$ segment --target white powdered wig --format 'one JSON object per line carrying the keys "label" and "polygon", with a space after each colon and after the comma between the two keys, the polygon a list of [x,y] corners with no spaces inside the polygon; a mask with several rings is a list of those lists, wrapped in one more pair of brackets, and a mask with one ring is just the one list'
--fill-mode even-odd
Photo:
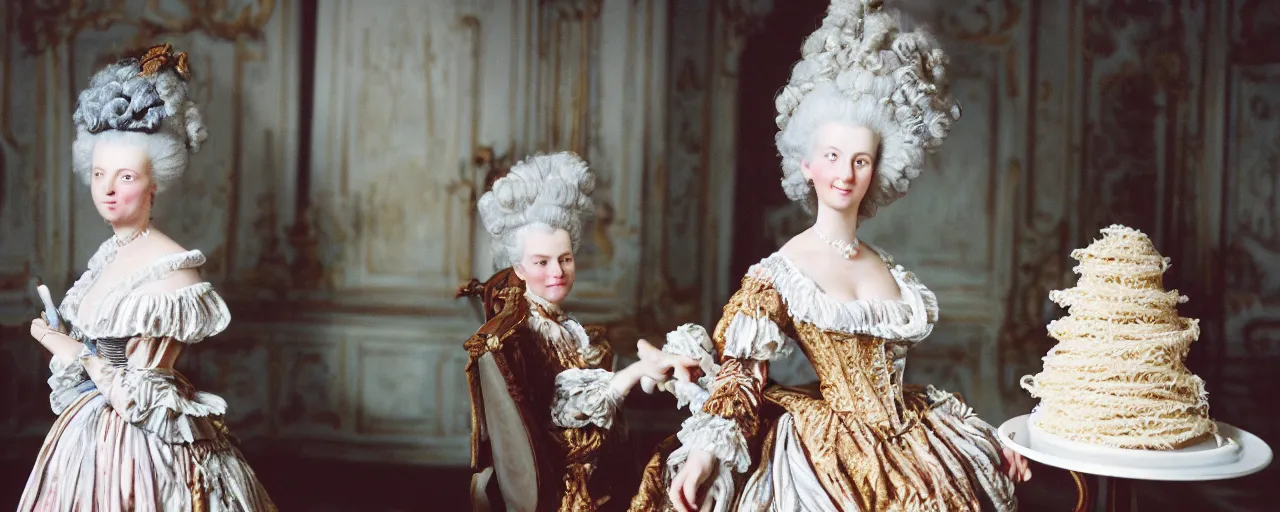
{"label": "white powdered wig", "polygon": [[480,198],[478,205],[481,220],[492,239],[493,258],[498,269],[513,266],[522,257],[524,236],[530,229],[562,229],[569,233],[575,252],[579,246],[583,221],[594,213],[594,205],[591,196],[595,186],[595,177],[584,160],[572,152],[562,152],[553,154],[533,156],[513,166],[507,175],[495,181],[491,190]]}
{"label": "white powdered wig", "polygon": [[809,212],[816,211],[816,194],[803,175],[801,165],[812,150],[817,129],[829,121],[868,127],[880,136],[880,147],[875,166],[877,182],[870,187],[860,206],[859,217],[865,220],[906,193],[911,183],[920,174],[925,154],[939,147],[962,111],[949,92],[946,73],[949,60],[932,36],[920,29],[912,30],[907,20],[896,13],[884,12],[880,0],[833,0],[821,27],[806,40],[802,48],[802,60],[795,65],[789,82],[775,99],[779,132],[775,138],[782,160],[784,190],[790,199],[801,202]]}
{"label": "white powdered wig", "polygon": [[98,141],[107,140],[124,142],[146,148],[150,161],[150,176],[160,191],[180,178],[187,168],[189,154],[197,151],[208,135],[198,106],[189,99],[186,79],[171,65],[180,61],[185,73],[185,54],[172,55],[166,48],[163,57],[169,65],[144,74],[142,61],[135,58],[121,60],[104,68],[93,76],[88,87],[80,93],[73,119],[77,133],[72,147],[74,172],[86,183],[90,182],[94,147]]}

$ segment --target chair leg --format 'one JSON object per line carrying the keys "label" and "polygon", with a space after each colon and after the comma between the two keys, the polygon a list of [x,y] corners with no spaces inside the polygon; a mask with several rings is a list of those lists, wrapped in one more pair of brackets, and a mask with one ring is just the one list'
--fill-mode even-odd
{"label": "chair leg", "polygon": [[1073,512],[1087,512],[1090,501],[1090,496],[1088,483],[1085,475],[1072,471],[1070,473],[1077,487],[1077,503]]}

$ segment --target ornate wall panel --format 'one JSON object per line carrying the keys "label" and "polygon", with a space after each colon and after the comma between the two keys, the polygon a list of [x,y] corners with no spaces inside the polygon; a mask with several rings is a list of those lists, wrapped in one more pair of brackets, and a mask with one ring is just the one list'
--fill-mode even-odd
{"label": "ornate wall panel", "polygon": [[[1274,415],[1258,412],[1274,410],[1280,403],[1270,390],[1280,386],[1280,375],[1275,370],[1280,363],[1280,149],[1280,47],[1273,36],[1280,27],[1280,8],[1273,2],[1238,0],[1213,12],[1223,15],[1226,35],[1221,38],[1222,52],[1215,56],[1228,62],[1218,84],[1225,100],[1220,144],[1224,149],[1218,161],[1205,160],[1207,166],[1222,165],[1222,171],[1211,175],[1220,179],[1219,196],[1203,198],[1199,208],[1220,221],[1220,241],[1200,274],[1222,292],[1204,298],[1218,303],[1205,310],[1223,321],[1209,323],[1201,339],[1212,341],[1208,348],[1212,372],[1208,376],[1212,414],[1252,431],[1275,446],[1280,442],[1280,423]],[[1239,509],[1244,503],[1226,489],[1204,489],[1205,493],[1219,498],[1219,506]],[[1275,480],[1280,471],[1274,466],[1251,480],[1253,485]],[[1242,481],[1235,489],[1252,484]],[[1273,489],[1270,504],[1278,496]]]}
{"label": "ornate wall panel", "polygon": [[476,92],[479,34],[475,23],[465,23],[462,2],[392,2],[371,10],[356,2],[321,2],[318,17],[314,123],[311,135],[313,144],[312,220],[320,235],[321,264],[325,270],[323,293],[337,304],[394,306],[416,304],[451,309],[453,289],[472,274],[471,241],[474,211],[471,166],[473,130],[479,98]]}
{"label": "ornate wall panel", "polygon": [[[659,284],[644,277],[659,259],[663,248],[661,188],[667,174],[665,164],[667,45],[667,5],[663,2],[635,2],[620,0],[579,0],[544,3],[541,13],[546,38],[555,34],[566,41],[552,47],[553,53],[539,57],[558,65],[538,78],[543,85],[572,78],[579,86],[591,89],[575,94],[576,111],[590,113],[572,116],[574,129],[561,129],[560,140],[546,138],[547,131],[531,124],[522,139],[536,141],[534,149],[550,152],[567,146],[584,155],[597,175],[597,217],[589,227],[582,248],[584,270],[580,271],[571,307],[589,321],[634,323],[638,315],[646,315],[666,302],[666,292]],[[551,99],[535,102],[535,107],[551,103],[555,110],[564,111],[570,103]],[[550,27],[576,27],[576,36],[560,35]],[[586,63],[573,65],[575,55]]]}
{"label": "ornate wall panel", "polygon": [[1079,17],[1074,2],[1037,3],[1024,6],[1031,29],[1028,39],[1029,63],[1024,99],[1028,103],[1026,129],[1027,158],[1017,163],[1009,177],[1015,181],[1015,192],[1009,200],[1013,219],[1008,288],[1000,309],[1003,313],[997,336],[998,351],[995,359],[1001,403],[1006,417],[1029,411],[1035,402],[1017,384],[1021,376],[1039,372],[1041,358],[1052,345],[1045,327],[1058,308],[1048,300],[1049,290],[1061,288],[1070,270],[1067,257],[1071,248],[1067,235],[1076,188],[1075,176],[1078,164],[1079,126],[1076,104],[1078,92],[1076,62],[1079,58],[1077,25]]}
{"label": "ornate wall panel", "polygon": [[[741,249],[741,242],[735,239],[734,225],[742,218],[740,211],[746,198],[739,183],[751,177],[738,176],[743,164],[752,165],[758,162],[739,159],[744,149],[753,145],[743,141],[743,104],[740,95],[744,82],[758,80],[754,74],[742,75],[740,70],[751,67],[751,62],[742,62],[751,37],[768,37],[766,16],[781,6],[770,0],[719,0],[708,3],[711,11],[704,48],[707,52],[706,68],[708,100],[704,106],[708,118],[704,134],[705,146],[701,174],[706,175],[705,198],[708,210],[702,217],[703,226],[702,259],[712,265],[709,275],[715,278],[704,280],[702,298],[704,305],[702,316],[709,329],[717,319],[723,305],[736,288],[742,275],[731,267],[736,251]],[[754,181],[746,181],[745,186],[754,186]]]}
{"label": "ornate wall panel", "polygon": [[[712,233],[705,233],[702,219],[708,215],[707,202],[700,199],[706,194],[708,177],[707,158],[710,98],[710,72],[706,28],[712,19],[710,10],[691,2],[674,2],[671,8],[671,34],[668,85],[668,119],[666,137],[667,149],[665,189],[662,193],[665,218],[662,228],[665,237],[669,242],[661,259],[661,266],[670,278],[664,285],[683,302],[699,306],[704,292],[710,287],[705,277],[714,275],[713,266],[703,242]],[[706,322],[696,307],[694,312],[680,312],[681,320]]]}
{"label": "ornate wall panel", "polygon": [[1034,22],[1030,7],[1023,2],[1003,1],[995,2],[965,2],[961,5],[909,3],[903,8],[933,27],[952,55],[952,89],[965,111],[944,148],[933,156],[929,172],[921,176],[907,196],[866,224],[866,238],[883,245],[938,294],[941,310],[938,326],[927,344],[916,350],[907,365],[912,382],[934,382],[927,371],[930,366],[943,368],[978,412],[996,422],[1006,415],[999,398],[997,329],[1006,313],[1001,306],[1013,277],[1015,261],[1012,249],[1017,222],[1017,200],[1024,191],[1019,186],[1027,159],[1031,52],[1027,50]]}

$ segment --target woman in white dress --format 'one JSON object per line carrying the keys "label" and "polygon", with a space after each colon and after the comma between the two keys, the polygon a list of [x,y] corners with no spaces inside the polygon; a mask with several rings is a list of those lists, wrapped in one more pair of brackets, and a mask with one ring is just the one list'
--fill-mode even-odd
{"label": "woman in white dress", "polygon": [[185,249],[150,225],[154,196],[178,179],[187,168],[188,158],[207,136],[198,108],[187,96],[187,59],[166,45],[151,48],[140,59],[125,59],[100,70],[81,94],[73,119],[78,132],[73,147],[74,170],[90,185],[96,209],[115,232],[90,259],[87,271],[73,284],[60,307],[61,329],[51,329],[43,316],[31,322],[31,335],[51,352],[50,404],[58,417],[43,444],[17,510],[275,511],[275,506],[234,444],[222,420],[227,404],[218,396],[198,391],[172,368],[183,347],[222,332],[231,321],[228,308],[209,282],[203,281],[197,269],[206,261],[199,251]]}

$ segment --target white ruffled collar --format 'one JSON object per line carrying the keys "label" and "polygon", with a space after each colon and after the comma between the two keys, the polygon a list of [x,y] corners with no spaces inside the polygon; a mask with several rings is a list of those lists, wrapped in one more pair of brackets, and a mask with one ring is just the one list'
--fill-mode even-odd
{"label": "white ruffled collar", "polygon": [[98,280],[104,267],[115,260],[117,247],[111,239],[101,245],[90,261],[87,269],[68,291],[59,309],[59,314],[71,325],[73,337],[82,338],[123,337],[139,335],[155,337],[171,337],[186,343],[194,343],[225,330],[230,321],[230,312],[210,282],[200,282],[166,293],[143,293],[137,291],[140,286],[180,270],[200,267],[207,260],[199,250],[193,250],[169,255],[156,259],[130,276],[111,286],[101,298],[90,318],[80,319],[80,309],[85,296]]}
{"label": "white ruffled collar", "polygon": [[603,350],[591,343],[589,335],[581,324],[558,306],[526,290],[525,295],[530,304],[529,326],[543,338],[559,350],[567,350],[577,353],[585,363],[593,367],[599,365],[603,357]]}
{"label": "white ruffled collar", "polygon": [[891,256],[870,244],[864,244],[881,256],[900,290],[901,299],[892,300],[857,300],[846,302],[837,301],[820,288],[816,282],[806,275],[789,258],[777,251],[751,267],[749,274],[769,282],[780,295],[794,321],[809,323],[823,330],[853,334],[865,334],[892,341],[918,341],[927,337],[937,319],[938,307],[935,294],[920,283],[913,273],[896,264]]}

